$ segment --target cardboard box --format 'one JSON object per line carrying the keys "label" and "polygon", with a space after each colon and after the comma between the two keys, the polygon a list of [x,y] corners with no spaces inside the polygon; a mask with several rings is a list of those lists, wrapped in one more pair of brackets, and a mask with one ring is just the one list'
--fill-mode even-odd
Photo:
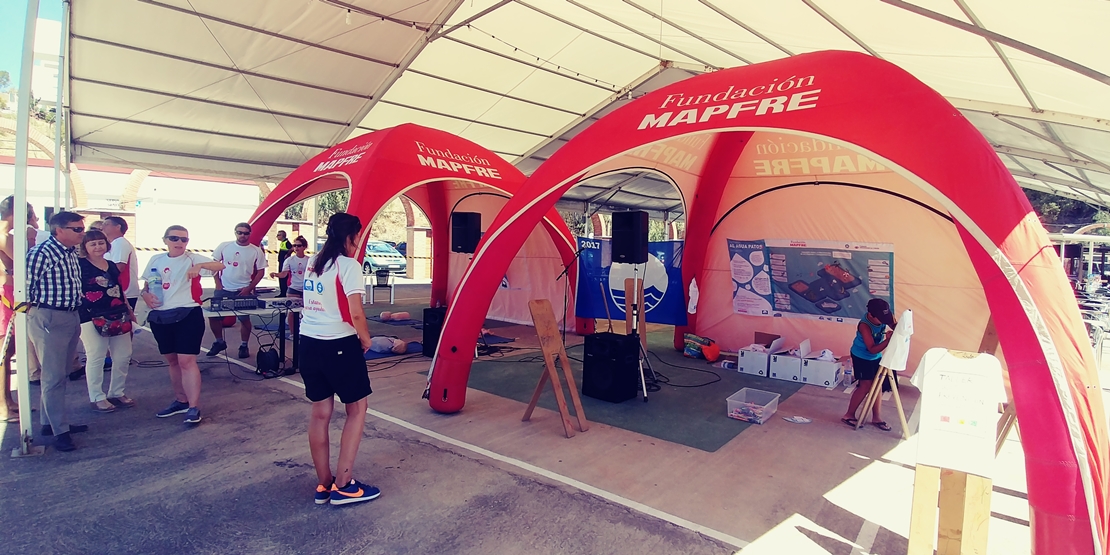
{"label": "cardboard box", "polygon": [[787,354],[788,350],[782,350],[771,355],[769,366],[770,373],[770,377],[786,381],[801,382],[801,367],[802,359],[806,357],[810,352],[810,340],[806,339],[799,344],[798,351],[798,356],[794,356]]}
{"label": "cardboard box", "polygon": [[769,377],[769,354],[781,349],[784,339],[777,335],[760,332],[755,332],[755,343],[767,347],[767,353],[741,349],[737,356],[737,370],[741,373]]}
{"label": "cardboard box", "polygon": [[826,387],[832,387],[838,385],[844,377],[842,364],[838,361],[821,361],[814,358],[804,358],[802,362],[801,375],[803,383],[811,384]]}

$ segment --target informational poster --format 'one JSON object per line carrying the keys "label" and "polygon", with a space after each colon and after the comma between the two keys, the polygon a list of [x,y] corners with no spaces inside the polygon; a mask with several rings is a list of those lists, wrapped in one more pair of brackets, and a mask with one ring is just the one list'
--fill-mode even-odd
{"label": "informational poster", "polygon": [[921,360],[913,379],[922,392],[920,425],[918,435],[918,464],[961,471],[990,478],[994,467],[995,456],[994,452],[996,427],[999,418],[998,403],[1005,400],[1000,363],[996,358],[988,354],[951,351],[941,348],[934,348],[927,351]]}
{"label": "informational poster", "polygon": [[727,239],[730,258],[730,269],[733,285],[733,312],[740,314],[759,316],[770,316],[772,312],[772,294],[770,270],[766,255],[766,246],[763,241],[740,241]]}
{"label": "informational poster", "polygon": [[578,244],[580,252],[578,260],[578,286],[575,308],[577,316],[587,318],[610,318],[618,320],[625,320],[625,296],[624,283],[626,278],[636,278],[644,280],[644,314],[647,322],[674,325],[686,325],[686,301],[682,281],[682,241],[650,242],[647,264],[629,264],[612,262],[610,239],[592,239],[579,237]]}
{"label": "informational poster", "polygon": [[[800,317],[840,322],[860,319],[865,316],[867,301],[876,297],[886,300],[893,306],[893,244],[878,243],[768,239],[760,241],[728,240],[731,273],[734,285],[733,305],[735,313],[753,315]],[[764,286],[764,277],[769,275],[769,287]]]}

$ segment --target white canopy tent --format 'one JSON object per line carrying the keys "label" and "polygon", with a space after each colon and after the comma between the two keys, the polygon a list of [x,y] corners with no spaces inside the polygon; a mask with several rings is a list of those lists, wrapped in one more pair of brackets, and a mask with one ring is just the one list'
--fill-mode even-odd
{"label": "white canopy tent", "polygon": [[1110,52],[1110,2],[1063,0],[1047,5],[1029,0],[918,0],[785,0],[773,3],[753,0],[354,0],[74,0],[69,31],[68,100],[74,161],[274,181],[323,149],[360,133],[408,122],[443,129],[487,146],[529,173],[567,139],[627,99],[697,73],[830,48],[866,52],[897,64],[948,98],[983,132],[1022,186],[1110,206]]}

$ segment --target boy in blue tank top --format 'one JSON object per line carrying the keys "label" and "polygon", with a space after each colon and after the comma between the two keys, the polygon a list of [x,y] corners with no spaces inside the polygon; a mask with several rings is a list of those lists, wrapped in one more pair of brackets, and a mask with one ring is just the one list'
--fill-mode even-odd
{"label": "boy in blue tank top", "polygon": [[[893,333],[893,328],[897,325],[887,301],[877,298],[872,298],[867,305],[868,312],[858,325],[857,332],[850,351],[853,363],[853,372],[859,382],[851,397],[847,411],[841,420],[846,424],[855,428],[857,422],[855,413],[871,388],[879,368],[882,352],[887,346]],[[892,430],[881,418],[881,401],[873,404],[871,424],[884,431]]]}

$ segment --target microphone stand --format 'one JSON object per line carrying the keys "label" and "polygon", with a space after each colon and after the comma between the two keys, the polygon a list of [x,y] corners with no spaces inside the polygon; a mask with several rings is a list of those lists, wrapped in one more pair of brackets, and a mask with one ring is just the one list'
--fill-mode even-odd
{"label": "microphone stand", "polygon": [[556,282],[566,276],[567,278],[564,284],[564,295],[562,336],[563,344],[567,344],[566,343],[567,316],[569,301],[569,270],[576,262],[581,254],[585,249],[579,246],[571,260],[564,265],[564,269],[556,278]]}

